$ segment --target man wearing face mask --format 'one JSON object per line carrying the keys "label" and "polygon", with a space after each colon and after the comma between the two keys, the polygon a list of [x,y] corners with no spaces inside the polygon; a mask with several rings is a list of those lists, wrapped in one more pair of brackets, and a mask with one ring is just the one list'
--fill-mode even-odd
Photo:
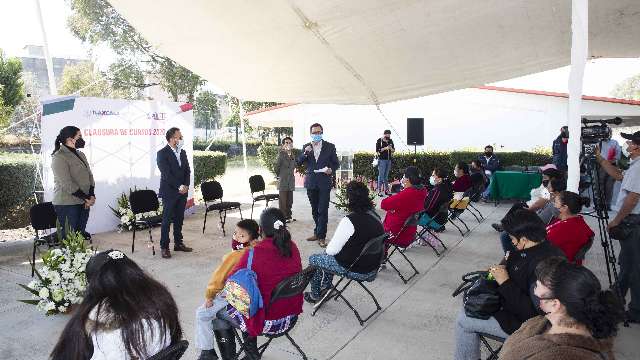
{"label": "man wearing face mask", "polygon": [[500,169],[500,161],[498,157],[494,155],[494,151],[493,146],[487,145],[484,150],[484,154],[479,156],[478,159],[482,165],[485,171],[485,173],[489,179],[489,183],[486,188],[481,197],[486,200],[490,197],[491,179],[494,172]]}
{"label": "man wearing face mask", "polygon": [[630,322],[640,322],[640,159],[640,131],[633,133],[622,133],[621,136],[626,140],[626,146],[623,150],[630,159],[629,168],[623,172],[601,156],[600,149],[596,149],[596,159],[602,168],[614,179],[622,182],[616,202],[611,207],[615,215],[608,225],[611,236],[615,239],[620,240],[620,253],[618,259],[620,268],[618,285],[624,298],[630,289],[631,297],[628,307],[627,317]]}
{"label": "man wearing face mask", "polygon": [[563,126],[560,131],[560,135],[554,140],[552,144],[553,162],[557,169],[561,171],[566,172],[568,168],[567,163],[567,147],[569,136],[569,131],[567,126]]}
{"label": "man wearing face mask", "polygon": [[[608,128],[608,137],[599,143],[600,147],[600,154],[603,159],[616,166],[621,157],[622,150],[621,147],[617,141],[611,137],[611,128]],[[611,210],[611,203],[613,192],[613,188],[616,180],[605,171],[603,167],[600,167],[598,176],[600,184],[599,184],[604,193],[605,201],[605,205],[607,209]]]}
{"label": "man wearing face mask", "polygon": [[167,146],[157,152],[157,164],[161,174],[159,195],[162,199],[163,207],[163,216],[162,220],[160,245],[163,258],[171,258],[171,254],[169,250],[169,229],[173,221],[174,251],[192,252],[192,248],[185,246],[183,242],[182,228],[190,181],[190,174],[191,172],[186,152],[182,148],[184,143],[181,132],[178,128],[173,127],[166,132]]}
{"label": "man wearing face mask", "polygon": [[314,235],[308,238],[307,241],[317,241],[321,247],[326,247],[326,238],[330,193],[333,182],[332,175],[339,167],[339,162],[336,152],[335,145],[323,140],[323,128],[321,124],[315,123],[310,126],[311,142],[304,145],[302,154],[297,158],[297,165],[306,164],[306,174],[304,183],[312,210],[312,215],[315,224]]}

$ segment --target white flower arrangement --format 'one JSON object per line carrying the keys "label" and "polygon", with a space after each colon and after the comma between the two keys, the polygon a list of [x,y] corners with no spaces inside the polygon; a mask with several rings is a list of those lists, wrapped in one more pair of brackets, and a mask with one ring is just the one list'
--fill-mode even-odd
{"label": "white flower arrangement", "polygon": [[48,315],[67,312],[70,306],[81,302],[87,285],[85,270],[88,262],[94,251],[86,247],[85,241],[81,234],[71,231],[67,231],[67,238],[61,240],[61,248],[51,250],[43,255],[43,266],[39,269],[35,269],[35,264],[31,264],[35,271],[37,278],[26,285],[18,284],[33,295],[31,300],[18,300],[28,304],[36,305],[37,309]]}
{"label": "white flower arrangement", "polygon": [[118,199],[116,208],[110,207],[115,217],[119,219],[120,223],[118,226],[118,232],[127,231],[132,231],[136,221],[145,218],[157,216],[162,214],[162,204],[157,211],[152,211],[135,215],[131,209],[127,195],[123,192]]}

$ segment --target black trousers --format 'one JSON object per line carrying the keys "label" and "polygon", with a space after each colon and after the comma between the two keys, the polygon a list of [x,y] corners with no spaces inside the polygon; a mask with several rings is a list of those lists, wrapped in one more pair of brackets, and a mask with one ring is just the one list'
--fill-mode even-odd
{"label": "black trousers", "polygon": [[293,191],[279,191],[279,208],[283,213],[287,219],[291,218],[292,216]]}
{"label": "black trousers", "polygon": [[312,210],[312,214],[315,224],[314,235],[320,239],[326,239],[328,216],[328,211],[331,188],[323,189],[325,188],[316,188],[314,189],[307,189],[307,193]]}
{"label": "black trousers", "polygon": [[162,198],[163,208],[163,216],[162,220],[160,245],[162,249],[169,249],[169,230],[172,222],[173,226],[174,246],[182,243],[183,236],[182,235],[182,229],[187,198],[187,194]]}

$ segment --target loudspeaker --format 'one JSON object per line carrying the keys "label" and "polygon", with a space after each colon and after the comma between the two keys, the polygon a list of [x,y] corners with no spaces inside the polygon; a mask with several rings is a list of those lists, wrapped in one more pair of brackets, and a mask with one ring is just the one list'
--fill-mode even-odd
{"label": "loudspeaker", "polygon": [[407,145],[424,145],[424,118],[407,118]]}

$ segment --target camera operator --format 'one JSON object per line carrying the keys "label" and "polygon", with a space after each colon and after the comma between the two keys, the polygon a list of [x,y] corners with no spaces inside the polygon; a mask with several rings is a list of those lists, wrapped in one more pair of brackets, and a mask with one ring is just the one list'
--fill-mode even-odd
{"label": "camera operator", "polygon": [[[608,133],[606,137],[600,141],[600,155],[605,160],[616,166],[621,157],[621,148],[619,144],[616,140],[611,138],[612,132],[610,127],[607,127]],[[598,176],[600,184],[599,185],[604,195],[604,204],[608,210],[611,210],[611,204],[614,184],[616,180],[605,171],[604,167],[600,167]]]}
{"label": "camera operator", "polygon": [[640,323],[640,184],[640,130],[632,134],[622,133],[622,137],[627,140],[625,149],[630,159],[629,169],[623,172],[608,161],[603,158],[599,148],[596,148],[596,159],[600,165],[612,178],[623,182],[615,204],[611,208],[617,215],[608,223],[608,228],[612,237],[620,241],[621,248],[619,258],[620,269],[618,286],[624,299],[628,290],[632,291],[626,318],[631,322]]}

